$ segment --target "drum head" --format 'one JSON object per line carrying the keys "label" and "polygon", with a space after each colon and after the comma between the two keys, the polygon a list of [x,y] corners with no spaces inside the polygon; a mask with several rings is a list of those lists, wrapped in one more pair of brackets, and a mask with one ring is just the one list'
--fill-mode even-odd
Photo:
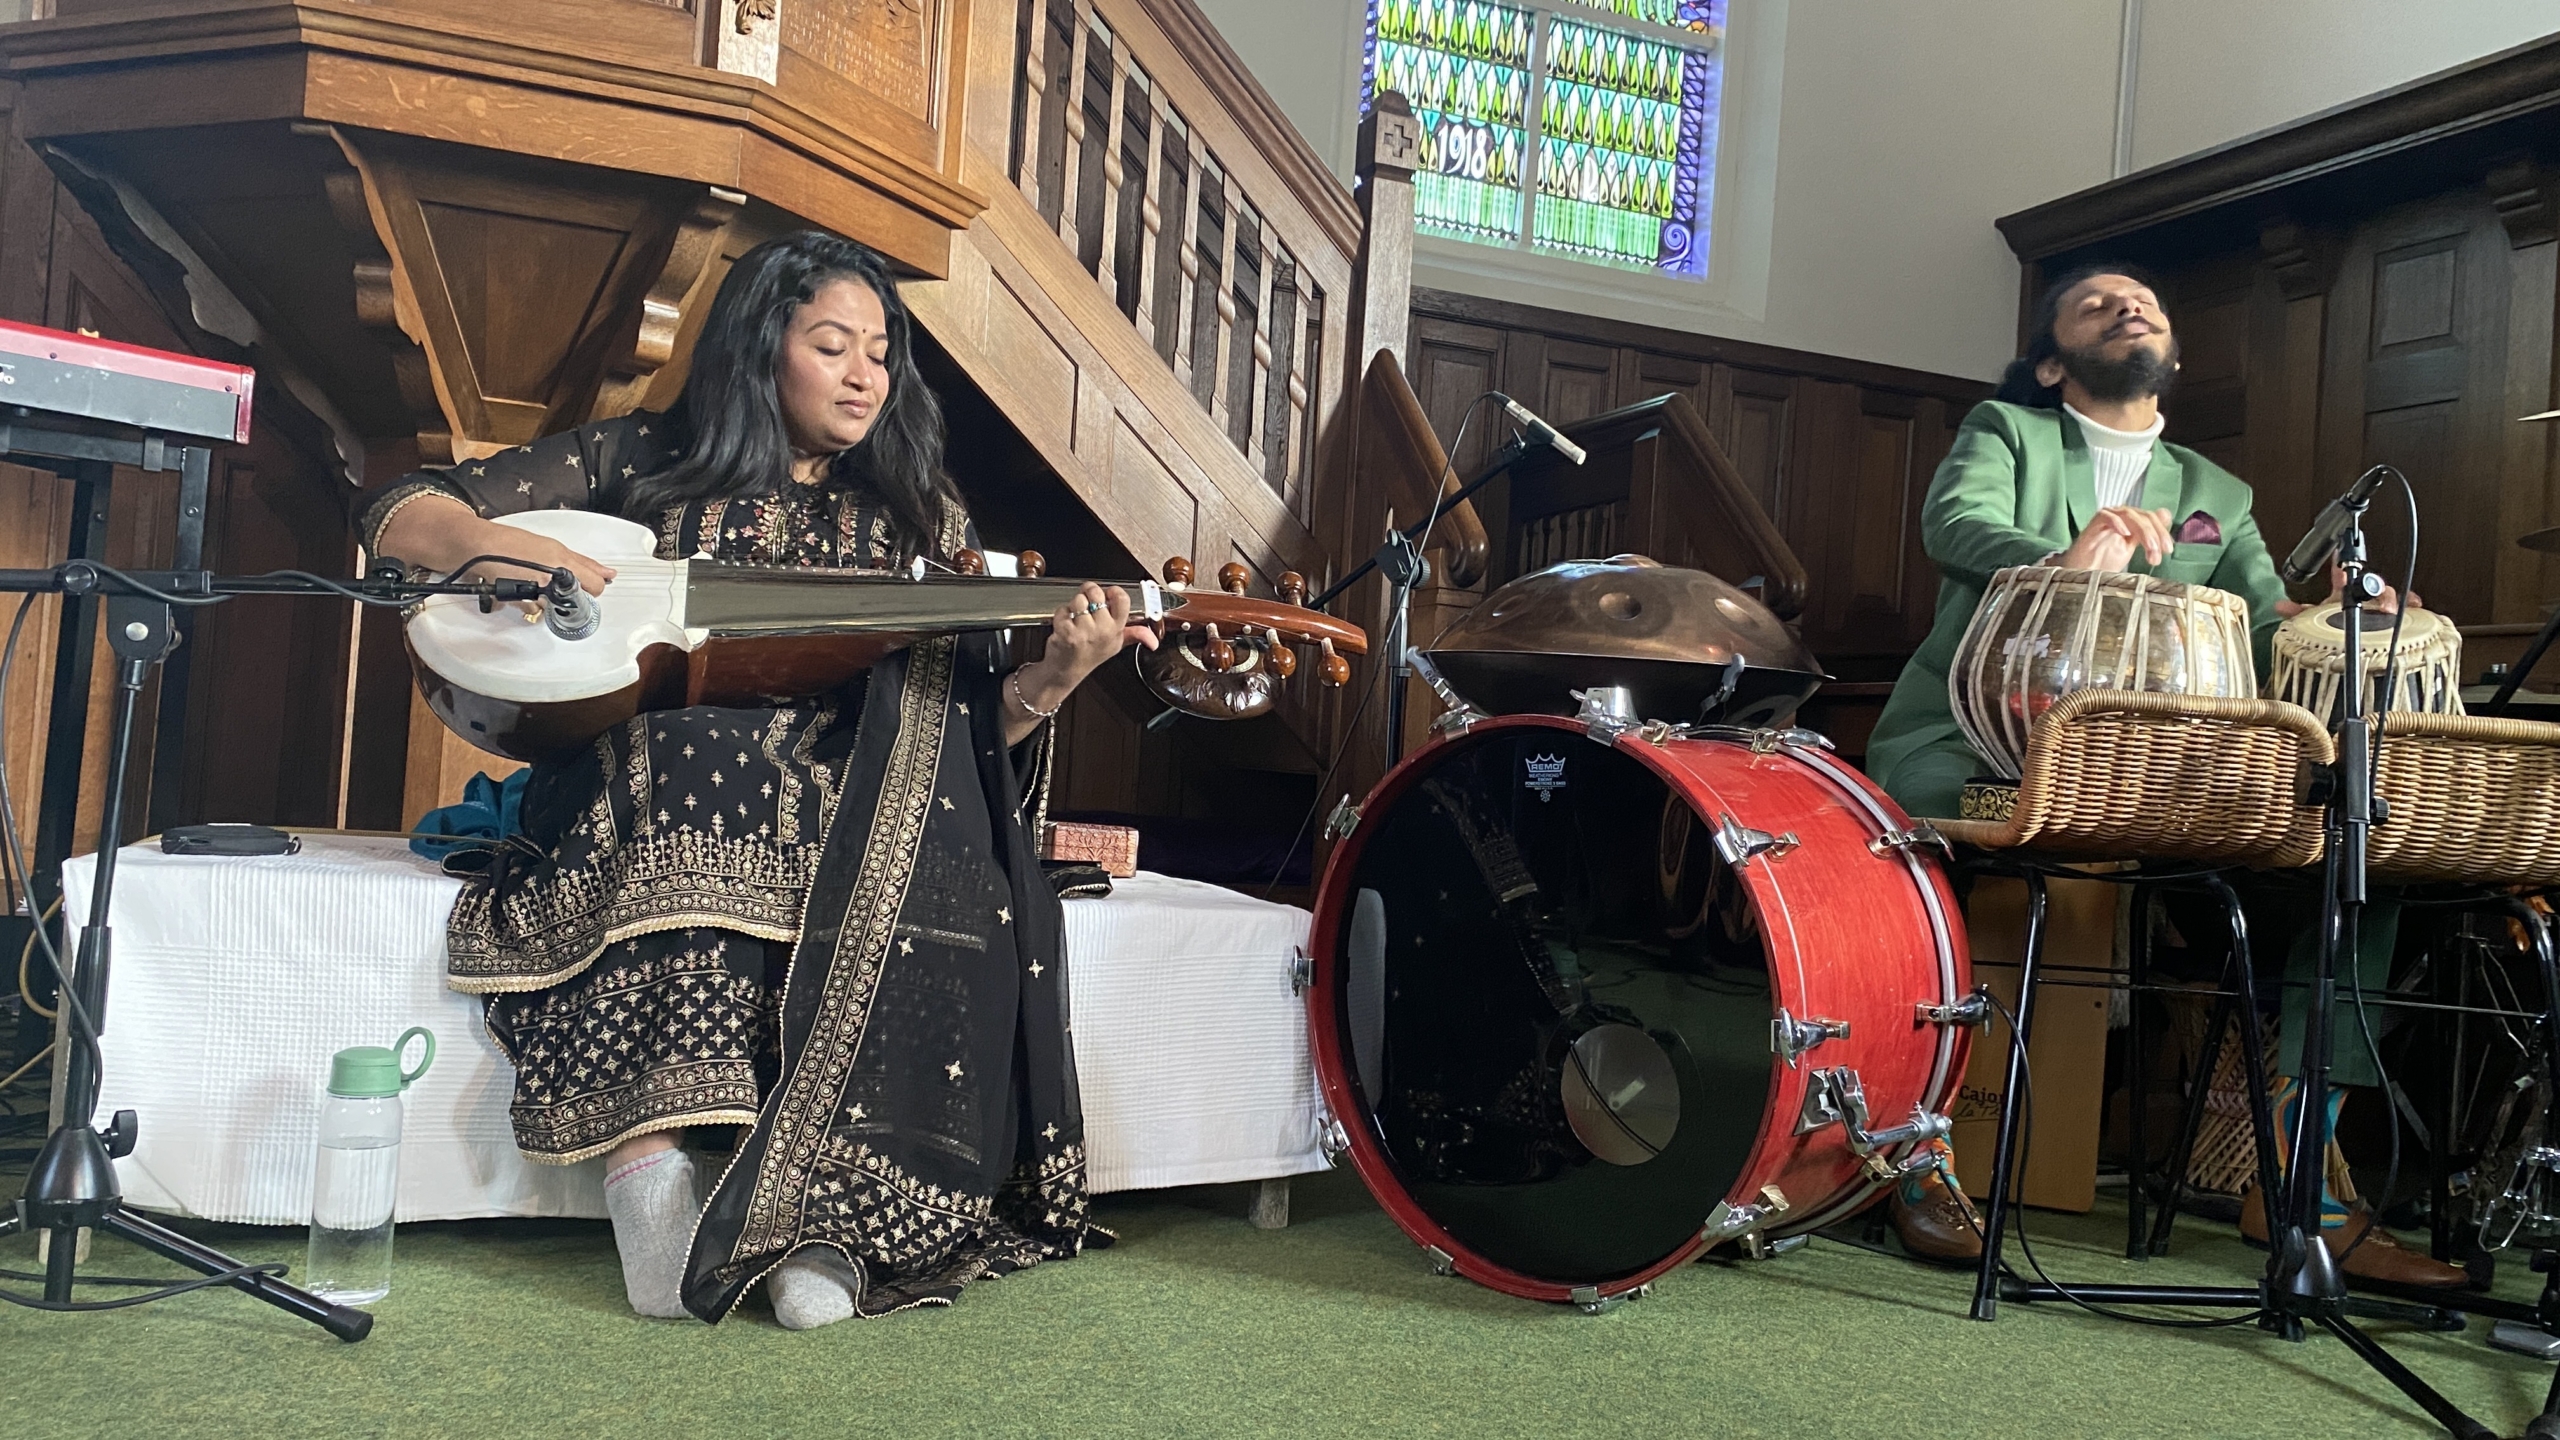
{"label": "drum head", "polygon": [[[1474,1258],[1547,1285],[1602,1285],[1659,1270],[1695,1249],[1705,1215],[1737,1182],[1761,1126],[1770,1088],[1771,983],[1751,901],[1717,858],[1707,825],[1667,782],[1631,754],[1592,743],[1577,727],[1501,723],[1416,756],[1384,788],[1328,875],[1316,1022],[1333,1032],[1317,1049],[1330,1093],[1366,1113],[1341,1115],[1377,1142],[1359,1151],[1365,1178],[1410,1232],[1438,1231]],[[1476,1275],[1503,1288],[1535,1293],[1496,1275]]]}

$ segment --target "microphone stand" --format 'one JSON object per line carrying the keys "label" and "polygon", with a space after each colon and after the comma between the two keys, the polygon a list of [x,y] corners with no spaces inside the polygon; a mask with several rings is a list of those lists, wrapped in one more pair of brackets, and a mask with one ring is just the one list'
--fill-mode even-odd
{"label": "microphone stand", "polygon": [[0,1237],[28,1228],[47,1234],[44,1308],[65,1308],[72,1303],[79,1233],[86,1228],[118,1236],[219,1283],[236,1288],[352,1343],[367,1336],[374,1320],[369,1312],[323,1299],[124,1207],[112,1161],[130,1153],[138,1135],[137,1112],[120,1109],[104,1129],[93,1127],[99,1083],[101,1033],[113,944],[109,922],[126,795],[130,746],[140,696],[150,671],[175,651],[178,636],[172,600],[258,594],[351,595],[397,603],[441,593],[478,594],[484,605],[541,598],[541,582],[519,580],[411,582],[397,578],[396,569],[336,587],[305,576],[218,577],[199,569],[111,574],[89,561],[72,561],[46,570],[0,569],[0,593],[104,594],[107,636],[117,667],[100,836],[89,914],[77,941],[74,969],[60,980],[69,1044],[63,1053],[65,1113],[39,1152],[12,1213],[0,1217]]}
{"label": "microphone stand", "polygon": [[2264,1280],[2255,1288],[2140,1285],[2057,1285],[2003,1277],[2000,1297],[2022,1301],[2079,1301],[2103,1305],[2169,1305],[2258,1311],[2259,1326],[2289,1339],[2300,1339],[2307,1323],[2328,1331],[2459,1440],[2495,1440],[2492,1432],[2398,1360],[2348,1318],[2355,1315],[2390,1317],[2433,1329],[2460,1329],[2460,1312],[2443,1306],[2398,1304],[2351,1294],[2320,1233],[2338,968],[2356,963],[2360,926],[2368,892],[2367,838],[2381,808],[2374,790],[2375,745],[2370,688],[2360,669],[2363,604],[2379,596],[2383,581],[2369,572],[2362,521],[2368,498],[2352,493],[2338,501],[2345,514],[2332,551],[2345,576],[2340,598],[2350,681],[2341,687],[2336,769],[2325,778],[2326,836],[2321,923],[2323,927],[2302,1051],[2304,1070],[2281,1198],[2265,1195],[2271,1254]]}
{"label": "microphone stand", "polygon": [[1484,469],[1453,494],[1435,503],[1422,520],[1402,530],[1390,530],[1378,551],[1308,603],[1311,609],[1322,609],[1373,571],[1383,574],[1389,586],[1389,616],[1384,647],[1388,658],[1385,759],[1390,770],[1402,759],[1406,694],[1413,671],[1408,656],[1411,593],[1429,580],[1430,568],[1419,546],[1439,517],[1472,497],[1517,462],[1532,445],[1528,437],[1516,435],[1490,458]]}

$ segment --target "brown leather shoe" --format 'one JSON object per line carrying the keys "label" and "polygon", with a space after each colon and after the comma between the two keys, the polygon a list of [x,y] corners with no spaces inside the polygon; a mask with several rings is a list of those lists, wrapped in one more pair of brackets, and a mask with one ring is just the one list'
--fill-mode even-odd
{"label": "brown leather shoe", "polygon": [[[2469,1285],[2468,1272],[2401,1245],[2389,1231],[2378,1226],[2369,1207],[2358,1202],[2351,1208],[2344,1226],[2323,1229],[2322,1238],[2334,1257],[2344,1255],[2340,1267],[2348,1276],[2404,1286],[2449,1289]],[[2269,1242],[2269,1227],[2260,1192],[2254,1185],[2242,1201],[2237,1226],[2245,1239],[2263,1246]]]}
{"label": "brown leather shoe", "polygon": [[1907,1202],[1904,1194],[1914,1187],[1911,1181],[1895,1187],[1888,1203],[1889,1220],[1904,1249],[1913,1255],[1933,1260],[1971,1262],[1980,1260],[1983,1247],[1979,1221],[1968,1199],[1947,1184],[1941,1174],[1931,1173],[1917,1181],[1918,1199]]}

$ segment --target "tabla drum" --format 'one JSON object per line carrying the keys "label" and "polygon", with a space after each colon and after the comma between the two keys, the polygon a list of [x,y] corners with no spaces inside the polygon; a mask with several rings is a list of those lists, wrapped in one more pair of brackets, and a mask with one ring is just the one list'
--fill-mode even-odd
{"label": "tabla drum", "polygon": [[1948,674],[1950,706],[1968,741],[1999,776],[2017,780],[2031,727],[2062,696],[2088,687],[2228,698],[2253,698],[2258,694],[2247,602],[2229,592],[2132,573],[2031,566],[1996,571],[1961,641]]}
{"label": "tabla drum", "polygon": [[1963,1074],[1969,1032],[1947,1008],[1966,999],[1971,973],[1956,902],[1907,817],[1808,731],[1654,740],[1624,728],[1599,744],[1573,719],[1521,714],[1478,723],[1411,756],[1380,783],[1325,868],[1311,940],[1310,1028],[1321,1087],[1357,1170],[1394,1220],[1443,1267],[1514,1295],[1599,1308],[1717,1245],[1775,1240],[1840,1220],[1873,1199],[1897,1164],[1920,1163]]}
{"label": "tabla drum", "polygon": [[[2462,714],[2460,633],[2454,624],[2432,611],[2413,607],[2407,612],[2397,651],[2397,672],[2390,697],[2380,695],[2394,617],[2367,611],[2360,636],[2364,671],[2374,703],[2382,710]],[[2306,610],[2281,623],[2272,639],[2267,698],[2294,703],[2331,722],[2337,717],[2347,657],[2341,605],[2332,601]]]}

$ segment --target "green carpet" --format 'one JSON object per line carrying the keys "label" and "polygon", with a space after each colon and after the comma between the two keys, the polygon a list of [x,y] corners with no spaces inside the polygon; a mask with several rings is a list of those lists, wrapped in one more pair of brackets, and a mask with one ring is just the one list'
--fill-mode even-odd
{"label": "green carpet", "polygon": [[[1300,1180],[1291,1228],[1268,1234],[1244,1225],[1240,1187],[1104,1198],[1098,1209],[1120,1245],[972,1289],[957,1306],[791,1335],[751,1308],[716,1328],[631,1317],[603,1223],[487,1222],[407,1227],[400,1236],[397,1279],[370,1340],[347,1346],[234,1292],[216,1291],[106,1314],[0,1313],[0,1429],[13,1436],[1228,1436],[1266,1434],[1510,1436],[2175,1436],[2426,1435],[2425,1418],[2328,1338],[2292,1345],[2252,1330],[2185,1332],[2133,1327],[2054,1307],[2009,1306],[1991,1326],[1965,1319],[1966,1278],[1824,1240],[1771,1262],[1693,1267],[1668,1278],[1650,1299],[1595,1318],[1436,1277],[1347,1172]],[[2068,1279],[2234,1283],[2258,1266],[2225,1225],[2184,1223],[2174,1257],[2134,1266],[2120,1259],[2121,1210],[2032,1217],[2040,1257]],[[2398,1355],[2507,1434],[2538,1407],[2552,1367],[2487,1347],[2485,1319],[2461,1336],[2376,1327]],[[189,1227],[246,1257],[300,1262],[300,1231]],[[159,1264],[106,1241],[92,1263],[101,1273],[160,1274]],[[31,1241],[0,1240],[0,1266],[32,1268]],[[2501,1291],[2533,1283],[2517,1255]]]}

